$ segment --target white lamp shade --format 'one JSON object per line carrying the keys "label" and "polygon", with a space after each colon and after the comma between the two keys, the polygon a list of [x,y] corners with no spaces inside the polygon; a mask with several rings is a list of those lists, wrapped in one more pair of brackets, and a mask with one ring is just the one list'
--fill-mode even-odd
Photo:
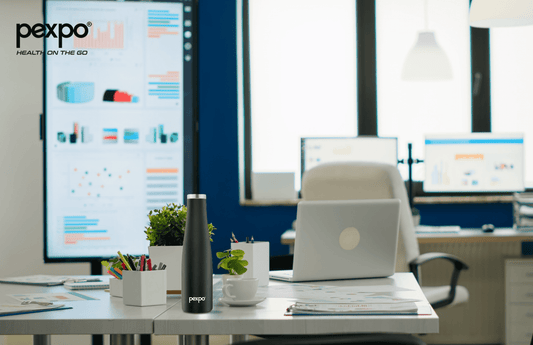
{"label": "white lamp shade", "polygon": [[448,58],[443,49],[437,43],[435,37],[434,32],[420,32],[416,43],[409,53],[403,66],[402,77],[403,80],[416,81],[448,80],[452,79],[452,69]]}
{"label": "white lamp shade", "polygon": [[496,27],[507,27],[533,25],[533,0],[473,0],[471,4],[470,13],[470,25],[473,27],[487,28]]}

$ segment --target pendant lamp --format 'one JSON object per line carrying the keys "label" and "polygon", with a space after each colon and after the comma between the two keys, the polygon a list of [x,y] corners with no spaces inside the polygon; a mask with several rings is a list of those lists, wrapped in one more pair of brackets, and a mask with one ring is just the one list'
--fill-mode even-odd
{"label": "pendant lamp", "polygon": [[427,12],[427,0],[424,2],[425,12],[425,31],[419,32],[418,39],[415,45],[410,51],[404,63],[402,74],[402,79],[408,81],[427,81],[448,80],[452,79],[452,71],[450,62],[445,52],[437,43],[434,32],[428,31]]}
{"label": "pendant lamp", "polygon": [[472,0],[470,11],[470,25],[473,27],[485,28],[498,27],[508,27],[533,25],[533,1],[529,0]]}

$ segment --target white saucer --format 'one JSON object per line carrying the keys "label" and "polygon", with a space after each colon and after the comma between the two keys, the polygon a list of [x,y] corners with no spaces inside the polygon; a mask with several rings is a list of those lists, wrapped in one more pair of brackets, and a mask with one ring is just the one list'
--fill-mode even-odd
{"label": "white saucer", "polygon": [[251,300],[234,300],[224,297],[223,297],[218,300],[230,306],[253,306],[264,301],[267,297],[257,297]]}

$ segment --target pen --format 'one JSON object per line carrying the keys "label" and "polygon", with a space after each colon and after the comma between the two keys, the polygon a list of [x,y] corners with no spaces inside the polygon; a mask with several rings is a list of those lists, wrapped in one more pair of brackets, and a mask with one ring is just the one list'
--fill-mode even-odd
{"label": "pen", "polygon": [[236,244],[237,242],[238,244],[238,241],[235,236],[233,232],[232,233],[232,237]]}
{"label": "pen", "polygon": [[109,270],[108,269],[108,273],[115,277],[115,278],[120,280],[122,278],[119,278],[116,274]]}
{"label": "pen", "polygon": [[128,270],[132,270],[132,269],[129,265],[129,264],[125,258],[121,253],[122,252],[118,251],[118,254],[124,265],[124,267],[128,269]]}
{"label": "pen", "polygon": [[157,264],[154,264],[152,268],[152,270],[157,270]]}
{"label": "pen", "polygon": [[166,264],[164,264],[161,269],[161,270],[165,270],[166,266]]}
{"label": "pen", "polygon": [[128,255],[128,261],[131,267],[131,270],[136,271],[136,267],[133,260],[131,256]]}
{"label": "pen", "polygon": [[164,263],[160,262],[158,268],[156,269],[161,270],[163,265],[163,264]]}
{"label": "pen", "polygon": [[144,269],[144,265],[145,257],[146,256],[142,255],[140,261],[140,271],[143,271]]}
{"label": "pen", "polygon": [[121,262],[122,268],[124,270],[126,270],[126,267],[124,262]]}
{"label": "pen", "polygon": [[252,235],[251,239],[251,243],[254,243],[254,239]]}

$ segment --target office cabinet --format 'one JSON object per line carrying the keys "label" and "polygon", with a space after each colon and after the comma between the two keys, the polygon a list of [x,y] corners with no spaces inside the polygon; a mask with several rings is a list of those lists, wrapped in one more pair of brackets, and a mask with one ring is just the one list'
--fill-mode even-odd
{"label": "office cabinet", "polygon": [[533,331],[533,259],[506,259],[505,264],[506,298],[505,302],[506,318],[506,330],[505,335],[506,341],[506,345],[525,345],[530,344]]}

